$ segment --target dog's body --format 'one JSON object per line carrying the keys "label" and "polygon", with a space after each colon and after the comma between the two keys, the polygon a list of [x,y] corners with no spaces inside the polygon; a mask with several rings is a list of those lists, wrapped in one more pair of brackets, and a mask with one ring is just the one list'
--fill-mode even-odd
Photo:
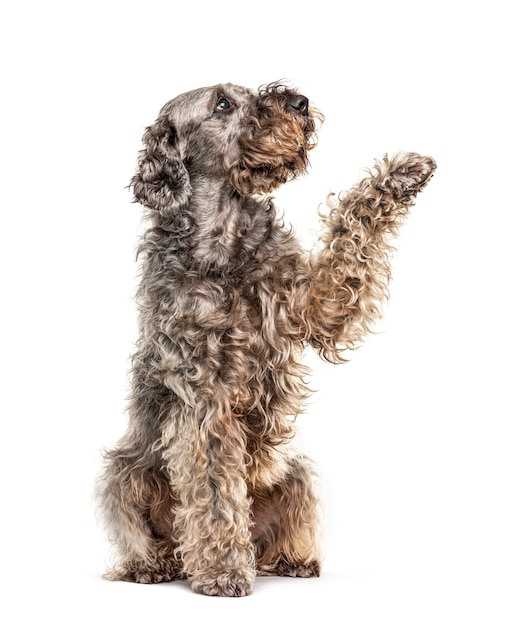
{"label": "dog's body", "polygon": [[380,313],[389,275],[389,240],[435,168],[434,160],[411,153],[378,162],[375,172],[344,195],[326,219],[323,247],[317,256],[307,255],[276,216],[268,192],[307,169],[307,152],[314,144],[316,119],[321,119],[300,93],[275,84],[256,93],[230,84],[197,90],[175,98],[163,108],[156,123],[146,130],[138,171],[131,183],[137,200],[149,209],[151,224],[141,243],[142,277],[138,295],[140,334],[134,359],[129,429],[115,450],[108,452],[98,491],[110,537],[117,549],[117,563],[108,577],[147,583],[190,577],[194,590],[211,595],[241,596],[251,593],[256,573],[296,576],[319,576],[320,567],[316,500],[308,460],[288,452],[294,421],[308,392],[300,354],[308,343],[326,359],[338,362],[342,349],[355,347]]}

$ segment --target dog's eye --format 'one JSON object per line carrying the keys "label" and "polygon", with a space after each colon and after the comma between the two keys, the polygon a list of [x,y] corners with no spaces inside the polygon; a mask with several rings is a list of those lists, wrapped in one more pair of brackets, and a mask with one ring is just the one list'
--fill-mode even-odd
{"label": "dog's eye", "polygon": [[230,102],[223,96],[221,96],[218,100],[216,106],[216,110],[219,111],[223,111],[227,110],[232,106]]}

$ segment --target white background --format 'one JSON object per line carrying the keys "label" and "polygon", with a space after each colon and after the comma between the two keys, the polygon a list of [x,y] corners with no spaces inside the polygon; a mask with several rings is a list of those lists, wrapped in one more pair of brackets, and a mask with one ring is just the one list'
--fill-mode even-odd
{"label": "white background", "polygon": [[[2,623],[196,624],[297,623],[447,625],[526,624],[526,482],[524,374],[525,167],[524,22],[519,1],[365,2],[160,2],[50,2],[5,3],[0,15],[2,72],[1,120],[1,262],[2,572]],[[143,131],[167,100],[188,89],[227,81],[254,87],[283,77],[298,87],[327,115],[309,175],[284,187],[276,201],[309,247],[318,222],[316,210],[328,192],[349,187],[382,153],[408,149],[435,156],[439,167],[403,231],[393,269],[392,297],[375,335],[341,367],[327,366],[307,354],[317,391],[300,423],[299,443],[317,461],[325,505],[325,572],[319,580],[259,579],[250,599],[208,599],[191,593],[187,583],[146,586],[102,581],[108,550],[94,517],[91,493],[102,447],[110,447],[123,432],[128,360],[135,334],[135,251],[142,213],[125,188],[133,173]]]}

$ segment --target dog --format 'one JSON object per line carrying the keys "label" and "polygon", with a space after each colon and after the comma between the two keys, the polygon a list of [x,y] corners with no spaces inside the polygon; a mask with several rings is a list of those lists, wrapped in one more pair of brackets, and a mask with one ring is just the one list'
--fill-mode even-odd
{"label": "dog", "polygon": [[139,337],[133,358],[128,430],[115,448],[107,452],[97,490],[103,518],[116,554],[108,579],[153,583],[188,578],[194,591],[217,596],[245,596],[252,592],[256,575],[319,576],[321,559],[317,498],[310,460],[291,451],[294,423],[309,392],[301,354],[310,345],[323,359],[336,363],[345,361],[345,351],[356,349],[381,313],[390,277],[391,242],[418,194],[435,172],[434,159],[407,152],[380,159],[360,182],[339,196],[329,196],[318,253],[305,252],[278,215],[269,193],[305,171],[323,117],[302,93],[282,84],[274,83],[255,91],[228,83],[187,92],[168,102],[144,135],[144,144],[131,185],[135,200],[144,206],[149,223],[139,246],[142,270],[138,294]]}

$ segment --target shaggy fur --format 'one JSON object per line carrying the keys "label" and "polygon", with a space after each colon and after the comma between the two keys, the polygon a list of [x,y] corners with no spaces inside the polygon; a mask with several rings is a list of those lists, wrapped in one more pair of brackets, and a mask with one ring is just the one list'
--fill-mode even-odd
{"label": "shaggy fur", "polygon": [[150,583],[188,577],[194,590],[208,595],[243,596],[251,593],[256,573],[307,577],[320,575],[317,505],[309,460],[290,451],[294,421],[308,393],[301,355],[307,344],[332,363],[343,360],[342,350],[356,348],[377,317],[388,292],[390,240],[436,167],[433,159],[408,152],[379,161],[369,175],[348,192],[332,198],[319,253],[307,255],[277,217],[268,192],[305,171],[321,117],[302,94],[275,83],[256,92],[229,84],[187,92],[164,105],[156,122],[146,130],[137,172],[131,183],[136,200],[147,208],[150,225],[141,242],[142,278],[138,292],[140,334],[133,360],[129,429],[114,450],[107,452],[98,487],[99,500],[117,559],[108,578]]}

